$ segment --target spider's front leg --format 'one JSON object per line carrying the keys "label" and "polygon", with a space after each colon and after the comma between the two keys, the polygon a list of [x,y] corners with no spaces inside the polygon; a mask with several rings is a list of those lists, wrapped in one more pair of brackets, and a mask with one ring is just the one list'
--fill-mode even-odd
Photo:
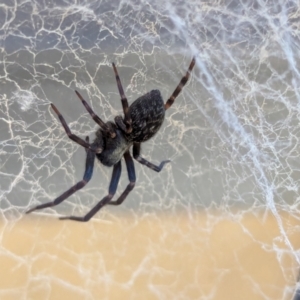
{"label": "spider's front leg", "polygon": [[[62,202],[70,196],[85,186],[90,180],[92,176],[93,172],[95,156],[95,152],[92,151],[87,149],[86,165],[84,174],[83,179],[73,186],[68,190],[58,197],[53,201],[42,204],[32,208],[26,212],[26,214],[30,213],[36,210],[39,210],[44,208],[56,206]],[[85,142],[89,143],[89,138],[87,137]]]}
{"label": "spider's front leg", "polygon": [[140,156],[140,143],[134,143],[133,148],[133,157],[140,163],[157,172],[160,172],[166,163],[172,162],[169,160],[165,160],[161,162],[159,166],[155,165],[147,160]]}
{"label": "spider's front leg", "polygon": [[117,200],[109,202],[108,204],[111,205],[119,205],[123,203],[123,202],[131,191],[132,191],[135,185],[136,179],[134,164],[133,160],[128,150],[126,153],[125,151],[124,157],[126,164],[128,176],[128,178],[130,182],[127,186],[126,188]]}
{"label": "spider's front leg", "polygon": [[67,219],[76,221],[85,222],[89,221],[102,207],[110,202],[116,192],[120,177],[121,173],[121,161],[118,162],[118,163],[114,165],[113,172],[109,188],[109,194],[106,196],[89,211],[86,215],[82,217],[74,216],[69,216],[58,218],[61,220],[65,220]]}

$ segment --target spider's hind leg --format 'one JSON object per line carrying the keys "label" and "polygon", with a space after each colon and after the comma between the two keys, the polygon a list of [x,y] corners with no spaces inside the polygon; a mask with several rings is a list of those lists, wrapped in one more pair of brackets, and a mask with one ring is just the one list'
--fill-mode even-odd
{"label": "spider's hind leg", "polygon": [[95,114],[95,113],[89,105],[84,99],[78,91],[75,91],[76,95],[78,96],[82,103],[93,119],[102,129],[110,134],[111,138],[114,138],[116,135],[115,131],[110,128],[107,124],[102,121],[102,119],[100,119],[98,115]]}
{"label": "spider's hind leg", "polygon": [[77,143],[82,146],[88,149],[93,152],[100,153],[102,152],[102,148],[94,148],[93,145],[90,144],[79,137],[72,133],[64,118],[56,107],[52,102],[51,105],[51,106],[54,111],[57,115],[69,138]]}
{"label": "spider's hind leg", "polygon": [[123,116],[118,115],[120,116],[116,116],[114,119],[115,123],[118,127],[119,128],[125,133],[127,133],[127,129],[122,117]]}
{"label": "spider's hind leg", "polygon": [[166,110],[171,107],[171,106],[174,102],[176,97],[178,96],[182,89],[184,87],[188,80],[190,76],[190,74],[195,65],[196,60],[194,56],[193,58],[186,73],[184,77],[183,77],[171,96],[167,101],[165,104],[165,110]]}
{"label": "spider's hind leg", "polygon": [[166,163],[172,162],[169,160],[165,160],[161,162],[159,166],[156,165],[148,161],[142,157],[140,155],[140,143],[134,143],[133,148],[133,155],[136,160],[140,163],[157,172],[160,172]]}
{"label": "spider's hind leg", "polygon": [[112,63],[117,83],[118,88],[122,103],[124,115],[124,120],[122,120],[123,123],[126,128],[126,133],[131,133],[132,129],[131,122],[132,124],[132,121],[129,114],[129,110],[128,101],[125,95],[121,82],[117,69],[114,63]]}

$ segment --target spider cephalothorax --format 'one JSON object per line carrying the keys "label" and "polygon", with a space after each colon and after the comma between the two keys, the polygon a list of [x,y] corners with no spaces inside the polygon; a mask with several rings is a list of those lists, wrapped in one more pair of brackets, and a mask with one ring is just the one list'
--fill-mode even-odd
{"label": "spider cephalothorax", "polygon": [[[92,176],[95,158],[96,158],[104,165],[109,167],[113,165],[113,171],[108,195],[96,204],[97,205],[83,217],[72,216],[62,217],[59,219],[69,219],[84,222],[90,220],[105,204],[116,205],[121,204],[135,185],[136,178],[133,160],[129,150],[133,145],[133,157],[140,163],[159,173],[163,167],[169,160],[162,161],[159,166],[153,164],[140,156],[140,147],[141,143],[147,141],[157,133],[161,126],[164,120],[165,112],[172,104],[188,80],[191,72],[195,64],[195,58],[193,58],[190,64],[187,72],[178,85],[169,99],[165,104],[159,90],[153,90],[137,99],[129,106],[122,87],[121,82],[114,62],[113,67],[117,82],[118,89],[120,94],[123,108],[124,117],[120,116],[115,117],[115,122],[110,122],[104,123],[94,112],[77,90],[76,93],[89,113],[100,128],[96,132],[96,138],[91,144],[88,137],[84,140],[73,134],[71,132],[63,117],[53,103],[51,105],[54,111],[57,115],[69,138],[85,148],[87,154],[85,172],[82,180],[76,184],[53,201],[39,205],[27,211],[27,213],[40,209],[57,205],[82,188],[88,183]],[[124,157],[130,182],[117,200],[111,201],[117,189],[121,173],[121,158]]]}

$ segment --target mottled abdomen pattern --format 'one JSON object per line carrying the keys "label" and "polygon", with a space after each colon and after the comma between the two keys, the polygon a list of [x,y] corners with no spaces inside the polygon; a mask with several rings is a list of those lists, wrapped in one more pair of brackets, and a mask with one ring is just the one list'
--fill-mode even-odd
{"label": "mottled abdomen pattern", "polygon": [[144,142],[148,140],[155,135],[160,128],[164,120],[165,112],[164,103],[161,94],[159,90],[153,90],[148,93],[140,97],[131,104],[129,108],[129,113],[132,120],[132,132],[128,136],[129,140],[136,142]]}

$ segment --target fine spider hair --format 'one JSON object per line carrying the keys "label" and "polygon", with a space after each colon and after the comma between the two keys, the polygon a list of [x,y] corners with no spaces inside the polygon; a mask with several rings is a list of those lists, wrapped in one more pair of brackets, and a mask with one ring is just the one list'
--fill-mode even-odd
{"label": "fine spider hair", "polygon": [[[78,91],[75,91],[84,106],[93,119],[100,127],[96,132],[96,139],[90,144],[88,135],[84,140],[71,132],[64,118],[52,102],[51,107],[57,115],[69,138],[85,148],[86,152],[86,164],[83,179],[69,189],[54,200],[34,207],[25,213],[30,213],[37,210],[58,205],[70,196],[85,186],[91,179],[93,172],[95,157],[104,165],[109,167],[113,166],[113,171],[108,191],[108,195],[103,198],[83,217],[73,216],[60,217],[61,220],[68,219],[83,222],[89,221],[104,205],[120,205],[135,186],[136,178],[134,164],[132,157],[129,150],[133,146],[132,153],[135,160],[153,170],[159,173],[167,162],[171,160],[165,160],[161,162],[159,166],[152,163],[140,156],[141,148],[141,143],[146,141],[153,137],[159,130],[164,120],[166,110],[171,107],[177,97],[188,80],[191,72],[195,65],[195,56],[193,58],[186,73],[168,100],[164,103],[159,90],[153,90],[140,97],[129,106],[115,64],[112,64],[122,104],[124,116],[116,116],[113,122],[109,121],[105,123],[95,113]],[[111,201],[116,192],[121,173],[121,158],[124,157],[127,169],[129,183],[126,188],[116,201]]]}

